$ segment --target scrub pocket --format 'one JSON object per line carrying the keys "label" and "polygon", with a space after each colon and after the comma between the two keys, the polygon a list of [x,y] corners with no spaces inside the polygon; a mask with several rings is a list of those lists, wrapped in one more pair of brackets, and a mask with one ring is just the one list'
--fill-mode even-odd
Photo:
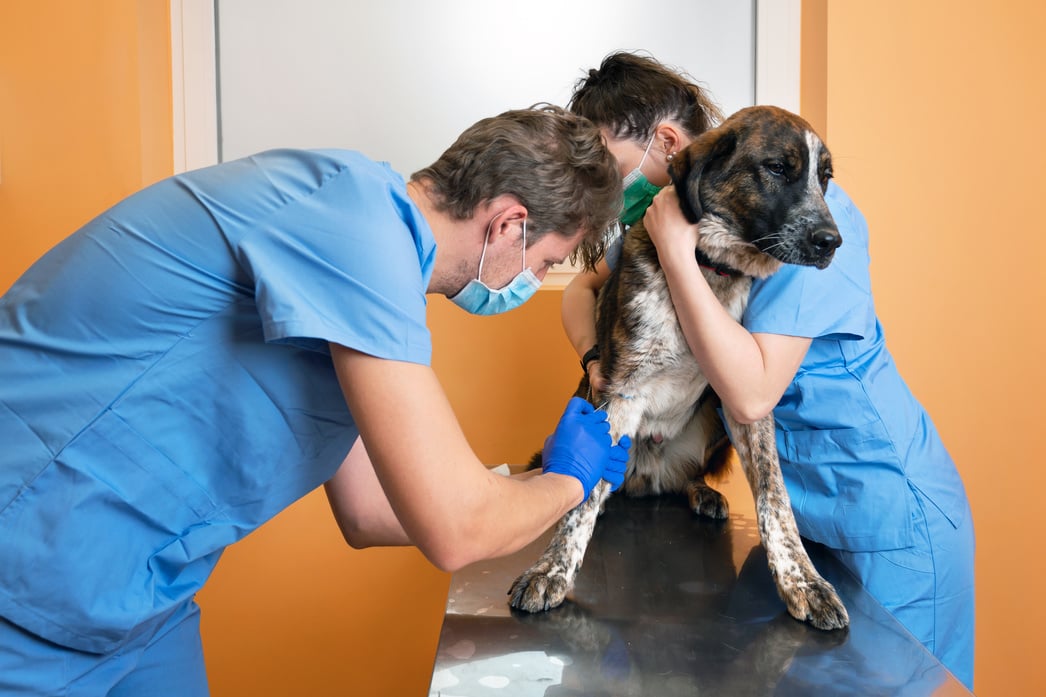
{"label": "scrub pocket", "polygon": [[842,429],[778,430],[778,444],[782,470],[802,536],[834,548],[867,551],[904,548],[913,545],[912,515],[913,497],[901,462],[881,423],[877,421],[862,426]]}

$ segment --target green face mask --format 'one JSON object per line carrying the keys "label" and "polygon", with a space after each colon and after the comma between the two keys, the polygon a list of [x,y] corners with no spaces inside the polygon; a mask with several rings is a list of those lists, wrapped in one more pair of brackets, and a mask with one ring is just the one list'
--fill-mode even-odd
{"label": "green face mask", "polygon": [[639,165],[626,175],[623,181],[624,206],[619,219],[623,225],[630,226],[640,220],[661,188],[650,183],[641,170],[643,164],[654,141],[653,135],[647,146]]}
{"label": "green face mask", "polygon": [[[651,183],[640,172],[638,178],[633,180],[624,190],[624,207],[619,219],[624,226],[631,226],[643,217],[644,213],[651,204],[655,196],[661,189]],[[638,167],[634,172],[638,173]]]}

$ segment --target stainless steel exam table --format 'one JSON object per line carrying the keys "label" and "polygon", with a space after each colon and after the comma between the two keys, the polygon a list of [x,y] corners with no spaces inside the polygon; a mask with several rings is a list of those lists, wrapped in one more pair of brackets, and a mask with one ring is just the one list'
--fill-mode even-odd
{"label": "stainless steel exam table", "polygon": [[510,557],[474,564],[453,575],[430,688],[430,697],[514,697],[615,696],[671,697],[680,695],[820,697],[824,695],[940,697],[972,694],[862,588],[853,576],[819,545],[807,545],[816,567],[838,590],[851,618],[850,628],[826,633],[790,618],[776,593],[753,516],[732,514],[730,521],[716,522],[692,515],[683,497],[631,498],[612,495],[598,523],[575,588],[562,607],[532,616],[509,609],[507,591],[515,578],[538,558],[551,533]]}

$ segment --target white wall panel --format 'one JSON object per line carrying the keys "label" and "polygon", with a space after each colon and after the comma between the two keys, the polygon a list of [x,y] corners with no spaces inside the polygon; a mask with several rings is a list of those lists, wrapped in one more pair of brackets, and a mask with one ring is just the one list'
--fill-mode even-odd
{"label": "white wall panel", "polygon": [[710,89],[726,113],[755,102],[755,2],[731,0],[599,0],[529,0],[521,3],[498,0],[383,0],[374,3],[339,0],[217,0],[217,18],[221,159],[227,160],[272,147],[348,147],[389,163],[405,176],[433,161],[465,128],[480,118],[543,101],[565,106],[575,81],[611,51],[643,49],[666,63],[683,68]]}

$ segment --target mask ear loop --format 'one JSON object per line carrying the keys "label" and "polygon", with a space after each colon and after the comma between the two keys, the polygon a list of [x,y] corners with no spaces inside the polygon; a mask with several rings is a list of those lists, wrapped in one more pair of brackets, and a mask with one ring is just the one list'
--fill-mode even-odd
{"label": "mask ear loop", "polygon": [[482,269],[484,261],[486,248],[487,248],[487,242],[489,238],[489,232],[490,228],[488,228],[488,233],[485,239],[479,262],[477,273],[477,281],[481,282]]}
{"label": "mask ear loop", "polygon": [[630,171],[623,179],[623,185],[626,189],[641,177],[646,177],[642,172],[641,168],[645,161],[656,137],[656,128],[655,131],[648,143],[639,164]]}
{"label": "mask ear loop", "polygon": [[639,165],[637,165],[637,169],[641,169],[650,151],[657,134],[655,129],[640,161]]}
{"label": "mask ear loop", "polygon": [[477,281],[481,282],[482,269],[485,258],[485,254],[494,222],[504,211],[494,216],[488,226],[485,237],[477,272]]}
{"label": "mask ear loop", "polygon": [[525,216],[522,221],[522,250],[521,248],[522,256],[522,270],[527,270],[526,261],[526,220]]}
{"label": "mask ear loop", "polygon": [[[482,269],[485,258],[485,254],[489,240],[489,238],[495,219],[502,214],[499,213],[490,223],[486,234],[477,272],[477,281],[481,282]],[[524,217],[522,221],[522,247],[521,252],[522,270],[526,269],[525,257],[526,253],[526,218]]]}

